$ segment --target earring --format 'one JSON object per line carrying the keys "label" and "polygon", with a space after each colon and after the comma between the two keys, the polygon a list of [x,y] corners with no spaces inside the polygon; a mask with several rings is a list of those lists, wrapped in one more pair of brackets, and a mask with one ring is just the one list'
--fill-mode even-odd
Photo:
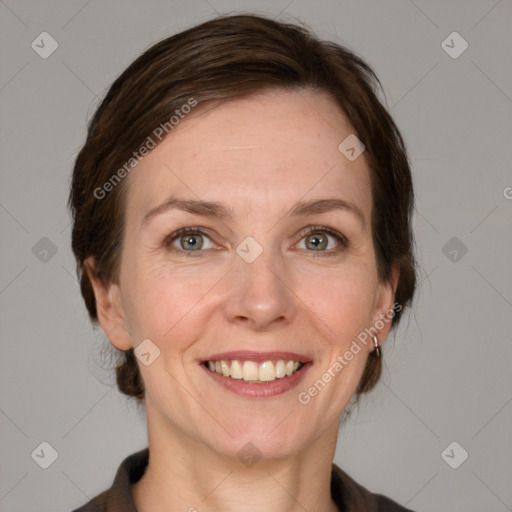
{"label": "earring", "polygon": [[377,337],[372,335],[372,336],[374,343],[375,347],[374,351],[376,356],[380,358],[381,357],[381,353],[377,338]]}

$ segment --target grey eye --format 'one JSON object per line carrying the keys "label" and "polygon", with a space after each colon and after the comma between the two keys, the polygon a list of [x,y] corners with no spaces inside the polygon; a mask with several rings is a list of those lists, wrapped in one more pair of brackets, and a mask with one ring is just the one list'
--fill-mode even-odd
{"label": "grey eye", "polygon": [[195,232],[185,234],[177,238],[172,242],[172,246],[176,249],[185,251],[189,252],[194,251],[198,251],[202,249],[208,249],[213,247],[213,242],[209,238],[209,237],[201,233]]}
{"label": "grey eye", "polygon": [[327,236],[324,234],[313,234],[306,237],[306,246],[311,249],[316,250],[322,250],[326,248],[327,244]]}
{"label": "grey eye", "polygon": [[314,251],[322,251],[336,248],[336,237],[323,232],[315,232],[307,235],[299,242],[299,248],[306,249]]}

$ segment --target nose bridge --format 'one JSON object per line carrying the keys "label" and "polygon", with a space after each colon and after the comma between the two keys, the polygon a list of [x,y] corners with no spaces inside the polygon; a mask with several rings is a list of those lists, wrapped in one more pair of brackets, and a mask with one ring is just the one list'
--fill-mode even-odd
{"label": "nose bridge", "polygon": [[243,321],[251,323],[255,328],[264,328],[275,322],[285,322],[292,319],[294,312],[293,296],[285,283],[284,266],[279,254],[270,247],[257,246],[254,239],[248,238],[237,247],[237,253],[235,257],[233,279],[230,286],[231,290],[227,311],[230,321]]}

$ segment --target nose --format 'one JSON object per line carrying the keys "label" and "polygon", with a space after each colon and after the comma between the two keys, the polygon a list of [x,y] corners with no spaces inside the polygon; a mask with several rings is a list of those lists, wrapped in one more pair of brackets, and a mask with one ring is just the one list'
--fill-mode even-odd
{"label": "nose", "polygon": [[225,305],[225,312],[229,322],[241,324],[256,331],[262,331],[285,325],[291,322],[296,314],[296,303],[295,296],[288,281],[283,264],[274,256],[264,250],[262,254],[252,263],[248,263],[236,254],[235,262],[229,277],[229,284],[230,290]]}

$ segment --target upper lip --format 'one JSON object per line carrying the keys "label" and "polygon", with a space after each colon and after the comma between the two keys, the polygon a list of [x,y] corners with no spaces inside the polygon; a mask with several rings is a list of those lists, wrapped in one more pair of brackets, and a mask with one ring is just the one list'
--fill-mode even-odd
{"label": "upper lip", "polygon": [[246,360],[258,362],[262,362],[274,360],[291,360],[303,363],[311,362],[311,358],[305,355],[292,352],[284,351],[260,352],[244,350],[240,350],[236,351],[231,351],[214,354],[199,361],[203,363],[207,361],[234,360]]}

